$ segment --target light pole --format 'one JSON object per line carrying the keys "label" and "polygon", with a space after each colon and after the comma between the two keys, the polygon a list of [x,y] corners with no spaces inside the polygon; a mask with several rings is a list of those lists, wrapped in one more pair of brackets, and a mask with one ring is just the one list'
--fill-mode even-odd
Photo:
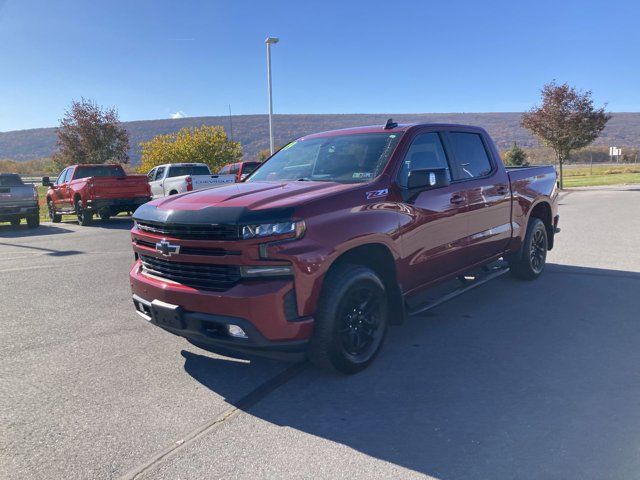
{"label": "light pole", "polygon": [[272,116],[273,112],[272,97],[272,90],[271,67],[271,45],[278,43],[279,39],[280,38],[268,36],[265,41],[267,52],[267,74],[268,88],[269,110],[269,125],[270,147],[270,154],[273,155],[274,151],[274,142],[273,129]]}

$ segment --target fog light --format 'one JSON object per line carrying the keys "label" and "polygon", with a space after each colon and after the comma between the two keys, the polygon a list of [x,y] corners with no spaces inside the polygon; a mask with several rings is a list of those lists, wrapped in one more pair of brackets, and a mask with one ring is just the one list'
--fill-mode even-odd
{"label": "fog light", "polygon": [[228,333],[230,336],[238,338],[248,338],[246,334],[243,329],[236,325],[228,325],[227,327]]}

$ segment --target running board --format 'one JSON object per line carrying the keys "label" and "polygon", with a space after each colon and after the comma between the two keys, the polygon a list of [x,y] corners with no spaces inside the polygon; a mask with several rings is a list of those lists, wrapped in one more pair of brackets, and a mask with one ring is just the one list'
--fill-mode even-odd
{"label": "running board", "polygon": [[445,294],[434,300],[426,303],[412,310],[408,310],[408,316],[416,316],[424,313],[431,309],[436,307],[466,292],[486,283],[491,280],[501,276],[508,272],[509,268],[505,261],[496,265],[483,267],[478,273],[472,275],[466,274],[457,278],[462,286],[450,292]]}

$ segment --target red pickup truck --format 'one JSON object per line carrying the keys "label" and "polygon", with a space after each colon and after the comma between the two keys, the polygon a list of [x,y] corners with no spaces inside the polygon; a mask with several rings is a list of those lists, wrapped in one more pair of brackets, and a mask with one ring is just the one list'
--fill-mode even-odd
{"label": "red pickup truck", "polygon": [[55,223],[60,222],[62,214],[77,214],[78,222],[84,226],[89,225],[92,221],[94,214],[98,214],[102,220],[107,220],[112,216],[124,211],[131,212],[151,199],[151,192],[146,175],[127,175],[119,164],[100,164],[98,165],[76,165],[70,166],[63,170],[55,181],[51,182],[49,177],[43,177],[42,184],[49,187],[46,198],[50,220]]}
{"label": "red pickup truck", "polygon": [[254,171],[244,182],[170,197],[145,204],[135,212],[132,240],[136,261],[129,274],[135,308],[143,318],[206,349],[225,352],[231,350],[246,352],[303,351],[315,364],[347,373],[358,372],[371,363],[382,345],[388,325],[402,323],[407,316],[425,309],[419,300],[445,283],[466,282],[473,275],[489,274],[497,260],[508,266],[515,277],[534,280],[543,272],[547,250],[552,249],[558,224],[556,174],[552,166],[506,169],[491,138],[481,127],[439,124],[398,125],[389,120],[388,124],[311,134],[290,143]]}

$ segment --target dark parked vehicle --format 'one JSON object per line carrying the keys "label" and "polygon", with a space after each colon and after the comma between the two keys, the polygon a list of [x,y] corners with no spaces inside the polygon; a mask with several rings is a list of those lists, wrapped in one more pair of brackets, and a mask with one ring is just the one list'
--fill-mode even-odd
{"label": "dark parked vehicle", "polygon": [[544,270],[547,250],[552,249],[558,226],[556,172],[551,166],[506,169],[489,135],[479,127],[440,124],[398,125],[390,121],[385,125],[326,132],[302,137],[280,150],[242,183],[152,201],[135,211],[132,238],[136,261],[129,275],[135,308],[147,320],[206,349],[221,351],[304,351],[315,364],[352,374],[368,366],[381,348],[388,325],[402,323],[407,316],[425,309],[419,301],[427,288],[467,280],[466,274],[488,275],[497,259],[505,259],[514,277],[535,280]]}
{"label": "dark parked vehicle", "polygon": [[0,173],[0,222],[9,222],[14,226],[18,226],[24,217],[29,228],[35,228],[39,226],[39,209],[37,188],[33,185],[25,185],[19,175],[15,174]]}
{"label": "dark parked vehicle", "polygon": [[80,225],[89,225],[92,221],[94,214],[98,214],[104,221],[121,212],[132,212],[138,207],[151,199],[151,192],[146,175],[127,175],[119,164],[99,164],[97,165],[78,165],[70,166],[63,170],[55,181],[51,182],[49,177],[43,177],[42,184],[49,187],[46,198],[50,220],[55,223],[60,222],[62,214],[76,214]]}

